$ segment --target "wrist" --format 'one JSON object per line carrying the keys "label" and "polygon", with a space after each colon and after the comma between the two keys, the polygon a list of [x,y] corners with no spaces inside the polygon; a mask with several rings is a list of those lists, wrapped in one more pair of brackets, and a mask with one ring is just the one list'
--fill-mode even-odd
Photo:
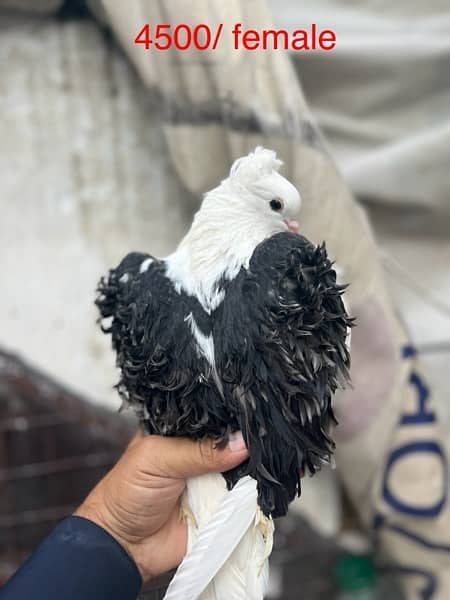
{"label": "wrist", "polygon": [[140,558],[139,544],[134,544],[118,533],[117,529],[111,526],[112,519],[109,519],[95,502],[90,502],[88,497],[74,512],[74,516],[82,517],[96,524],[108,533],[122,548],[134,563],[138,570],[143,582],[148,582],[150,579],[150,575],[143,566],[142,562]]}

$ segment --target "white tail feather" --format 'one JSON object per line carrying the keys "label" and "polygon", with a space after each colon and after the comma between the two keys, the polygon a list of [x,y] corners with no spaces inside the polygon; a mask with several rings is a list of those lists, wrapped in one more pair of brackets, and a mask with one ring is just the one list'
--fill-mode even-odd
{"label": "white tail feather", "polygon": [[248,477],[241,479],[232,491],[228,492],[223,477],[219,475],[206,475],[188,480],[184,502],[188,519],[188,551],[169,587],[164,600],[262,600],[267,587],[268,572],[267,549],[271,542],[266,540],[267,532],[272,533],[272,524],[267,529],[267,519],[263,525],[257,503],[256,481]]}

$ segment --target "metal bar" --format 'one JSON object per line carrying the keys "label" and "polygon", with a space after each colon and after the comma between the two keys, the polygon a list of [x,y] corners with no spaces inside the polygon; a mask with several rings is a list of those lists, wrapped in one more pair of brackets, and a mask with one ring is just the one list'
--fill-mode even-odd
{"label": "metal bar", "polygon": [[11,528],[19,526],[28,525],[49,521],[58,520],[68,515],[72,514],[76,507],[76,505],[66,505],[62,506],[59,506],[36,510],[29,510],[16,514],[0,515],[0,528]]}
{"label": "metal bar", "polygon": [[5,482],[41,476],[87,468],[94,468],[115,463],[119,455],[119,452],[104,452],[49,461],[5,469],[0,469],[0,482]]}
{"label": "metal bar", "polygon": [[19,431],[28,431],[29,429],[66,424],[79,423],[80,419],[76,417],[66,417],[56,414],[42,414],[44,415],[26,416],[16,416],[0,420],[0,432]]}

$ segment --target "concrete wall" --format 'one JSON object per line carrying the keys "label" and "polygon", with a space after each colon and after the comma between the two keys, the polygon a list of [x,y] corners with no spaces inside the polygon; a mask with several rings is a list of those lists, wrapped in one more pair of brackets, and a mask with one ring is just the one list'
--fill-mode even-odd
{"label": "concrete wall", "polygon": [[61,22],[49,18],[1,17],[0,21],[0,54],[4,66],[0,83],[0,250],[2,289],[0,297],[0,344],[7,349],[16,351],[36,365],[95,400],[118,406],[117,396],[111,388],[116,379],[109,342],[95,327],[96,312],[93,302],[97,280],[129,250],[139,249],[162,255],[172,251],[190,221],[190,205],[165,159],[164,142],[159,120],[132,68],[118,49],[106,39],[98,27],[91,21]]}

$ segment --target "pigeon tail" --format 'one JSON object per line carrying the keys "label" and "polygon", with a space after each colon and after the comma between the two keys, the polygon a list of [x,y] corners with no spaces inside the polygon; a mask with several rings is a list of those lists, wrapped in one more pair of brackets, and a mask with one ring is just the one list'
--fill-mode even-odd
{"label": "pigeon tail", "polygon": [[188,527],[188,551],[168,589],[164,600],[240,600],[244,597],[248,600],[263,600],[268,584],[268,557],[271,551],[273,534],[273,521],[262,514],[257,504],[256,481],[249,477],[242,478],[231,491],[227,491],[225,482],[221,474],[208,474],[188,480],[187,487],[183,500],[183,511]]}

